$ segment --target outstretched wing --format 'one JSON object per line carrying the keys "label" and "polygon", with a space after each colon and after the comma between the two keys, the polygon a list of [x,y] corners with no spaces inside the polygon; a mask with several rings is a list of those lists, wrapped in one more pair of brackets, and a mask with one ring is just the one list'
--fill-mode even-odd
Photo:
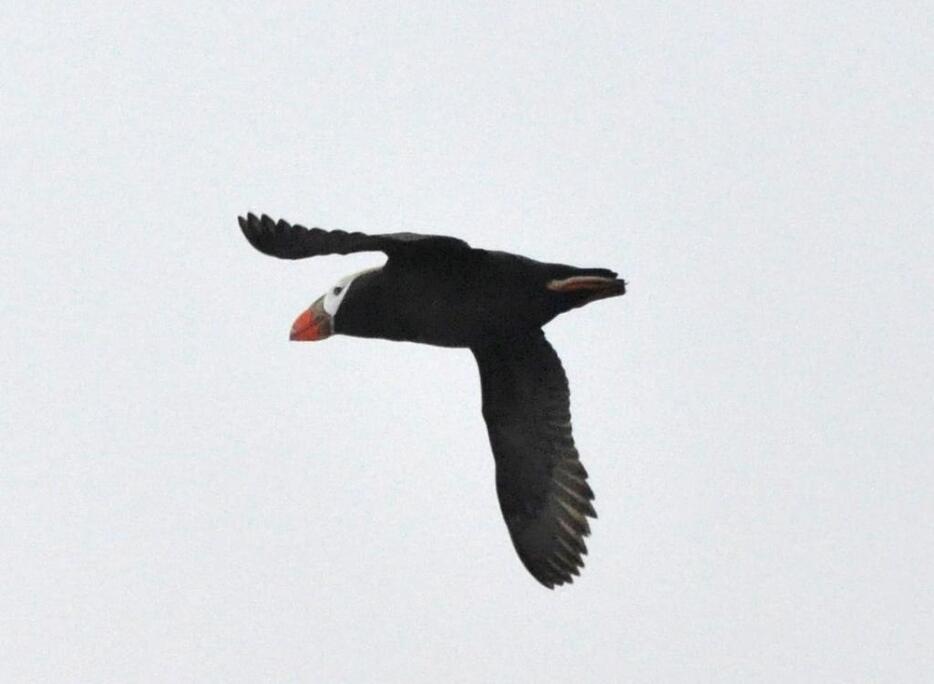
{"label": "outstretched wing", "polygon": [[404,233],[369,235],[360,232],[332,231],[289,224],[284,220],[276,221],[264,214],[259,218],[250,212],[246,218],[238,217],[240,227],[248,241],[260,252],[283,259],[296,259],[333,254],[345,254],[368,251],[381,251],[390,256],[415,249],[469,249],[469,244],[453,237]]}
{"label": "outstretched wing", "polygon": [[496,483],[499,502],[513,543],[523,564],[539,582],[549,588],[571,581],[583,565],[582,555],[587,551],[583,538],[590,533],[587,517],[597,517],[592,505],[594,495],[586,481],[587,473],[580,461],[571,432],[568,382],[559,358],[540,329],[520,339],[500,339],[472,350],[479,366],[482,390],[483,412],[496,464]]}

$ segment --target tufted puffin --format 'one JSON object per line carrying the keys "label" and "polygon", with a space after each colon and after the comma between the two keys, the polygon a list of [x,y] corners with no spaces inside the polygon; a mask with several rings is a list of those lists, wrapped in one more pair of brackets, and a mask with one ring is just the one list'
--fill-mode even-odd
{"label": "tufted puffin", "polygon": [[454,237],[408,233],[374,234],[308,228],[250,214],[238,221],[247,240],[262,253],[285,259],[381,250],[389,257],[384,265],[343,278],[297,317],[289,335],[292,340],[315,341],[337,334],[471,349],[480,370],[483,415],[495,461],[496,488],[501,510],[518,557],[531,574],[547,588],[574,581],[587,551],[583,538],[590,533],[587,517],[596,518],[592,492],[572,437],[567,378],[558,356],[540,328],[561,313],[594,301],[625,294],[625,283],[612,270],[540,262],[518,255],[474,248]]}

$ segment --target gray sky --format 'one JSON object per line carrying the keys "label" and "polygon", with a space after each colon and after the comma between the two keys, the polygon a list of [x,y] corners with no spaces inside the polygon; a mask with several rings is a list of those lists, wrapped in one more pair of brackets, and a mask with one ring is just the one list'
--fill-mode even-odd
{"label": "gray sky", "polygon": [[[934,10],[925,3],[694,3],[514,4],[485,10],[430,2],[399,9],[319,3],[206,4],[181,10],[154,3],[18,3],[0,18],[0,191],[3,201],[0,397],[0,677],[5,681],[452,681],[917,681],[934,676],[932,348],[934,247]],[[598,512],[586,570],[575,584],[550,593],[533,581],[516,559],[497,505],[476,369],[467,351],[337,337],[317,345],[288,343],[293,318],[340,276],[380,262],[379,254],[286,263],[258,255],[241,239],[235,216],[251,209],[330,229],[434,231],[546,260],[615,268],[632,284],[627,296],[567,314],[546,328],[570,375],[575,435],[596,492]]]}

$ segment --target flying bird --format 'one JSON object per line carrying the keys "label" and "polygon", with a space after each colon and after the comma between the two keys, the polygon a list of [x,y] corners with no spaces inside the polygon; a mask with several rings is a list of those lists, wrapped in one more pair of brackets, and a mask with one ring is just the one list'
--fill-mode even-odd
{"label": "flying bird", "polygon": [[527,570],[546,588],[574,581],[587,551],[584,539],[590,532],[588,517],[596,518],[592,491],[572,437],[568,382],[559,357],[545,337],[541,327],[560,314],[600,299],[624,295],[625,283],[612,270],[545,263],[518,255],[474,248],[454,237],[408,233],[374,234],[310,228],[250,213],[238,221],[247,240],[260,252],[286,260],[324,255],[379,251],[389,256],[384,265],[344,277],[299,315],[291,329],[291,340],[316,341],[337,334],[471,349],[480,370],[483,414],[494,458],[498,500],[515,550]]}

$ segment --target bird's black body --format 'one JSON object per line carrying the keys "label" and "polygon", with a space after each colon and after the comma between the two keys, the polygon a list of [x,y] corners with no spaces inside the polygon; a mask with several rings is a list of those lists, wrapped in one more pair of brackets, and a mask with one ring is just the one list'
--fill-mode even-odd
{"label": "bird's black body", "polygon": [[390,257],[384,267],[351,277],[332,317],[328,317],[323,296],[301,320],[327,316],[322,335],[295,339],[318,339],[332,333],[471,349],[480,370],[484,417],[496,463],[496,493],[514,545],[525,567],[548,588],[571,581],[583,564],[584,537],[589,534],[588,517],[597,517],[591,503],[593,496],[571,434],[568,382],[559,359],[540,328],[557,315],[595,300],[624,294],[626,284],[611,270],[540,262],[508,253],[475,249],[456,238],[405,233],[374,235],[310,229],[250,214],[239,223],[250,244],[266,254],[289,259],[372,250],[382,251]]}
{"label": "bird's black body", "polygon": [[466,248],[412,254],[404,259],[392,259],[381,269],[363,274],[354,283],[335,318],[335,332],[356,336],[416,342],[449,347],[473,347],[492,337],[510,337],[540,328],[559,314],[577,305],[591,293],[558,293],[547,289],[547,283],[576,275],[615,275],[602,269],[578,269],[564,265],[543,263],[508,253]]}

